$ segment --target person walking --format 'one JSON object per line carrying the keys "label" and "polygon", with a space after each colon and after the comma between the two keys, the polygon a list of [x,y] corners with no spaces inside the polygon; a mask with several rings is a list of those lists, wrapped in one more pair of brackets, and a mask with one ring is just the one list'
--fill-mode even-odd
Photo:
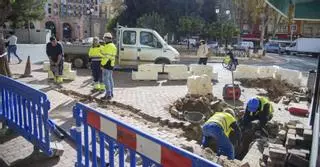
{"label": "person walking", "polygon": [[102,81],[102,77],[101,60],[102,56],[101,51],[102,48],[99,42],[99,38],[97,37],[96,36],[93,40],[93,43],[90,49],[89,50],[89,58],[91,62],[91,66],[92,74],[94,81],[94,87],[93,91],[103,91],[105,90],[105,86],[103,82]]}
{"label": "person walking", "polygon": [[[241,131],[237,123],[234,113],[228,112],[229,111],[226,111],[222,112],[217,112],[212,116],[209,119],[202,127],[202,147],[207,147],[210,139],[214,139],[216,141],[217,147],[216,153],[219,155],[223,155],[227,156],[231,160],[235,159],[235,153],[234,146],[229,138],[229,136],[231,132],[235,133],[236,137],[236,143],[240,143],[242,136]],[[240,144],[235,144],[238,145]]]}
{"label": "person walking", "polygon": [[63,48],[61,44],[57,42],[56,38],[55,37],[51,37],[49,43],[47,43],[46,48],[46,53],[50,61],[50,69],[53,74],[54,78],[54,81],[58,84],[62,83],[63,81],[63,62],[64,64],[63,57]]}
{"label": "person walking", "polygon": [[201,64],[205,65],[207,64],[209,49],[208,51],[208,47],[204,40],[200,40],[200,45],[197,51],[197,56],[200,57],[199,60],[198,64],[202,65]]}
{"label": "person walking", "polygon": [[101,53],[102,55],[101,66],[103,70],[103,81],[106,87],[105,96],[100,99],[105,100],[110,100],[112,99],[114,95],[113,94],[114,80],[113,82],[113,69],[115,65],[115,60],[117,52],[117,49],[115,45],[113,44],[112,39],[112,34],[110,33],[105,33],[103,37],[105,41],[105,43],[102,47]]}
{"label": "person walking", "polygon": [[18,56],[16,52],[17,52],[17,39],[18,39],[16,35],[15,37],[15,33],[14,31],[10,31],[10,37],[5,41],[8,42],[8,63],[12,62],[11,61],[11,54],[14,54],[17,58],[19,62],[18,63],[19,65],[22,61],[21,58]]}

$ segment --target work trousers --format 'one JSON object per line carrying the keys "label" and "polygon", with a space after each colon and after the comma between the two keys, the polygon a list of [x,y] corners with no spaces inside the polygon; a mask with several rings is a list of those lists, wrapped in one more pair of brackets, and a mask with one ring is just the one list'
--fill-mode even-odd
{"label": "work trousers", "polygon": [[17,45],[9,45],[8,48],[8,62],[12,61],[11,60],[11,53],[15,55],[13,56],[16,56],[18,60],[22,60],[21,59],[17,54],[16,51],[17,53]]}
{"label": "work trousers", "polygon": [[203,136],[202,143],[205,147],[208,142],[208,137],[214,138],[216,142],[217,146],[216,154],[217,152],[218,156],[220,155],[224,155],[228,157],[228,159],[229,159],[233,160],[235,157],[234,148],[231,142],[227,136],[225,134],[222,128],[218,124],[214,123],[207,123],[209,124],[205,124],[202,128]]}
{"label": "work trousers", "polygon": [[102,80],[102,72],[101,65],[101,61],[97,60],[94,60],[91,62],[91,66],[92,74],[94,82],[98,82],[100,83],[104,82]]}
{"label": "work trousers", "polygon": [[208,58],[200,58],[198,64],[199,64],[202,65],[200,64],[206,65],[207,63]]}
{"label": "work trousers", "polygon": [[106,93],[105,96],[113,97],[113,91],[114,83],[113,78],[112,74],[113,76],[113,72],[112,70],[104,69],[103,70],[103,81],[105,85],[106,89]]}

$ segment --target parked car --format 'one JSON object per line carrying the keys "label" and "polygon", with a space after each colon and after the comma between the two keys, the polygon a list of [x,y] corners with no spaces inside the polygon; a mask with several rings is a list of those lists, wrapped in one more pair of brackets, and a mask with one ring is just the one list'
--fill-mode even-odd
{"label": "parked car", "polygon": [[280,51],[280,46],[281,48],[280,43],[274,42],[269,42],[265,44],[265,51],[268,53],[279,53]]}
{"label": "parked car", "polygon": [[207,44],[208,48],[214,49],[218,48],[218,42],[216,41],[208,41]]}
{"label": "parked car", "polygon": [[253,49],[254,47],[254,43],[250,41],[241,41],[241,42],[235,45],[232,46],[237,50],[242,50]]}
{"label": "parked car", "polygon": [[183,40],[178,42],[179,45],[187,45],[188,44],[188,40],[190,45],[190,46],[195,47],[197,46],[197,42],[196,39],[185,39]]}

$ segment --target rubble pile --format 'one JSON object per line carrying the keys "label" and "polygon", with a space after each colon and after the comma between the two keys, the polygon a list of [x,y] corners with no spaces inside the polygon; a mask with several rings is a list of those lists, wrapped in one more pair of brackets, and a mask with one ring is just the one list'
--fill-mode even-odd
{"label": "rubble pile", "polygon": [[294,86],[287,83],[286,82],[274,79],[238,79],[236,80],[240,81],[242,86],[252,88],[262,88],[266,90],[267,92],[268,93],[264,96],[268,96],[271,101],[278,102],[281,98],[281,97],[286,95],[286,93],[290,92],[294,92],[294,91],[298,92],[299,90],[299,88],[295,87]]}
{"label": "rubble pile", "polygon": [[279,131],[276,143],[274,144],[269,143],[268,147],[264,148],[263,156],[261,160],[261,166],[277,166],[281,167],[288,166],[298,167],[303,166],[308,166],[309,162],[310,153],[312,140],[312,130],[308,127],[304,127],[304,125],[296,121],[291,121],[284,127]]}
{"label": "rubble pile", "polygon": [[221,111],[228,106],[228,105],[215,97],[211,94],[203,95],[194,95],[188,94],[184,97],[180,98],[173,103],[169,108],[169,113],[170,111],[171,115],[179,119],[184,120],[186,112],[197,112],[201,113],[208,119],[213,113],[217,111]]}

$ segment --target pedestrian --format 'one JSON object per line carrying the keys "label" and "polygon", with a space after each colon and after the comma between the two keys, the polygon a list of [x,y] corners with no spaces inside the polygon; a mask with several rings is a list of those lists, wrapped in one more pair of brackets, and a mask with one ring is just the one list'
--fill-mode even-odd
{"label": "pedestrian", "polygon": [[105,96],[101,98],[104,100],[110,100],[112,99],[114,95],[113,94],[114,80],[113,82],[113,71],[115,64],[115,60],[117,52],[117,49],[115,45],[113,44],[112,39],[112,34],[110,33],[105,33],[103,37],[105,41],[105,43],[102,47],[101,54],[102,52],[101,68],[102,66],[103,72],[103,79],[106,89]]}
{"label": "pedestrian", "polygon": [[236,135],[235,139],[237,139],[235,145],[239,145],[236,143],[240,143],[242,136],[241,131],[237,123],[235,116],[233,112],[228,112],[231,110],[226,110],[223,112],[217,112],[212,116],[209,119],[202,127],[202,147],[207,147],[210,139],[214,139],[215,140],[217,145],[216,152],[218,156],[223,155],[227,156],[229,160],[230,158],[232,161],[235,157],[235,153],[234,146],[229,138],[230,133],[234,133]]}
{"label": "pedestrian", "polygon": [[92,77],[93,75],[94,83],[94,87],[93,91],[103,91],[105,90],[105,86],[103,82],[102,81],[102,77],[101,60],[102,56],[101,51],[102,48],[99,42],[99,38],[97,37],[96,36],[93,40],[93,43],[90,49],[89,50],[89,59],[91,63]]}
{"label": "pedestrian", "polygon": [[198,64],[202,65],[201,64],[205,65],[207,64],[209,49],[208,51],[208,47],[204,40],[200,40],[200,45],[197,51],[197,56],[199,57],[199,61]]}
{"label": "pedestrian", "polygon": [[11,73],[8,63],[7,58],[6,54],[7,55],[5,44],[5,40],[2,38],[0,38],[0,75],[2,75],[6,76],[11,77]]}
{"label": "pedestrian", "polygon": [[63,56],[63,48],[61,44],[59,43],[58,42],[55,37],[51,37],[49,43],[47,43],[46,48],[46,53],[50,61],[50,69],[53,74],[54,78],[54,81],[59,84],[63,82],[63,65],[64,61]]}
{"label": "pedestrian", "polygon": [[16,52],[17,52],[17,39],[18,39],[16,35],[15,37],[15,33],[14,31],[10,31],[10,37],[5,41],[8,42],[8,63],[12,62],[11,61],[11,53],[15,55],[17,58],[19,62],[18,63],[19,65],[22,61],[21,58],[18,56]]}
{"label": "pedestrian", "polygon": [[240,124],[243,129],[249,129],[250,126],[252,121],[257,120],[259,120],[259,122],[261,130],[265,127],[266,123],[272,119],[273,115],[273,107],[271,103],[268,99],[269,98],[257,96],[250,99],[249,99],[247,103],[245,112]]}

